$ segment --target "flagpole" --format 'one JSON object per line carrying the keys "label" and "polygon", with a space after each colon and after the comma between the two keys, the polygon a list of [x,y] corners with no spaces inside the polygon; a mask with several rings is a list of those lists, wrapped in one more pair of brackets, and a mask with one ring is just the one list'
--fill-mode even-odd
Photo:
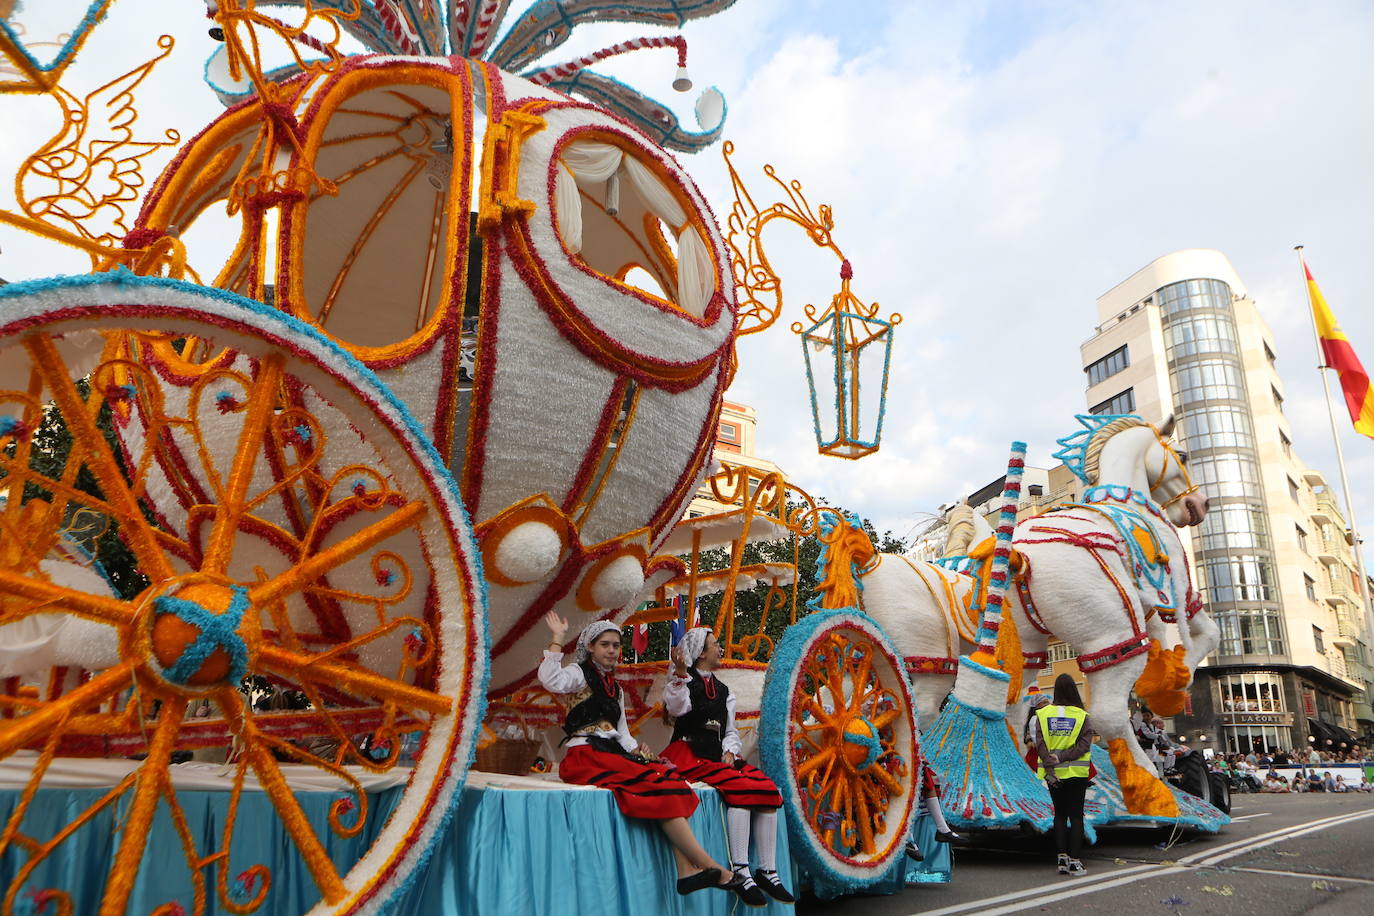
{"label": "flagpole", "polygon": [[[1297,245],[1294,250],[1298,253],[1305,288],[1308,294],[1309,306],[1308,313],[1312,325],[1319,363],[1318,370],[1321,377],[1332,433],[1356,562],[1365,630],[1363,643],[1368,651],[1369,641],[1374,632],[1374,610],[1370,606],[1368,585],[1362,551],[1362,547],[1350,485],[1344,462],[1338,426],[1330,392],[1325,354],[1316,321],[1315,308],[1311,294],[1311,284],[1303,255],[1303,245]],[[1370,659],[1366,653],[1364,664],[1369,667]]]}

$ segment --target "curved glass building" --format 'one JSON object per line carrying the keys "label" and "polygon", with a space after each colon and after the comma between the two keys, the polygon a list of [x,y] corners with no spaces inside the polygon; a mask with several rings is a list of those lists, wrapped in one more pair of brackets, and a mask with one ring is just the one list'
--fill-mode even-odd
{"label": "curved glass building", "polygon": [[1306,467],[1294,453],[1273,336],[1228,260],[1219,251],[1195,249],[1168,254],[1146,266],[1097,299],[1099,326],[1081,349],[1090,413],[1136,413],[1155,423],[1172,413],[1179,419],[1178,443],[1186,453],[1193,478],[1210,498],[1210,513],[1201,525],[1188,531],[1194,583],[1221,632],[1221,644],[1194,681],[1189,707],[1173,720],[1173,731],[1193,745],[1226,750],[1332,748],[1374,729],[1374,713],[1367,702],[1370,679],[1358,592],[1348,589],[1355,573],[1353,551],[1322,474]]}

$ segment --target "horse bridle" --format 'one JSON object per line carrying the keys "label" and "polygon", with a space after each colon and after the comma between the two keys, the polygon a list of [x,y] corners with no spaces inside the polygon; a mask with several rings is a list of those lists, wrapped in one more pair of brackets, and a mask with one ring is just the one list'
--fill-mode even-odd
{"label": "horse bridle", "polygon": [[1161,508],[1167,509],[1172,504],[1199,490],[1199,486],[1193,483],[1184,462],[1180,459],[1176,451],[1165,439],[1158,429],[1152,426],[1155,436],[1165,455],[1158,476],[1148,482],[1149,491],[1152,497],[1155,489],[1166,477],[1171,459],[1177,466],[1187,487],[1176,495],[1160,504]]}

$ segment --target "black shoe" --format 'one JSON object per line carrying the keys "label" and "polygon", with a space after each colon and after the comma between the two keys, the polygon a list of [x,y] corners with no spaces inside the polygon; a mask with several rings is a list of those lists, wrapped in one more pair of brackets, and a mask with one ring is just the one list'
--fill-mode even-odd
{"label": "black shoe", "polygon": [[676,887],[677,891],[680,895],[686,895],[696,891],[713,886],[719,886],[719,880],[721,873],[718,868],[704,869],[696,874],[678,879]]}
{"label": "black shoe", "polygon": [[760,888],[775,900],[784,903],[794,903],[796,898],[781,884],[776,871],[768,870],[756,870],[753,877]]}
{"label": "black shoe", "polygon": [[920,862],[924,859],[923,853],[915,843],[908,841],[905,846],[906,855],[915,861]]}
{"label": "black shoe", "polygon": [[734,871],[728,884],[716,884],[720,889],[733,891],[743,903],[751,907],[763,907],[767,905],[767,897],[747,872]]}
{"label": "black shoe", "polygon": [[963,836],[951,830],[952,831],[945,831],[937,832],[935,836],[936,841],[947,844],[962,844],[964,840]]}

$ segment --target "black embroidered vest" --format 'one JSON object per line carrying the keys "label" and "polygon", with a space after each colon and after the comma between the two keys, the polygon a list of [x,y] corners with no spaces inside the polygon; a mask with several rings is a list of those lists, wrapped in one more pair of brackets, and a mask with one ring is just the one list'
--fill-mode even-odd
{"label": "black embroidered vest", "polygon": [[621,693],[619,685],[614,685],[614,695],[607,692],[600,671],[589,658],[579,664],[587,687],[577,695],[578,701],[567,713],[563,727],[567,739],[592,730],[594,726],[604,722],[609,729],[617,729],[621,713],[619,698]]}
{"label": "black embroidered vest", "polygon": [[723,755],[722,743],[728,723],[728,712],[726,702],[730,689],[718,678],[713,677],[714,697],[708,695],[705,679],[694,667],[688,669],[689,682],[688,687],[691,709],[675,721],[672,741],[685,740],[696,756],[706,760],[720,762]]}

